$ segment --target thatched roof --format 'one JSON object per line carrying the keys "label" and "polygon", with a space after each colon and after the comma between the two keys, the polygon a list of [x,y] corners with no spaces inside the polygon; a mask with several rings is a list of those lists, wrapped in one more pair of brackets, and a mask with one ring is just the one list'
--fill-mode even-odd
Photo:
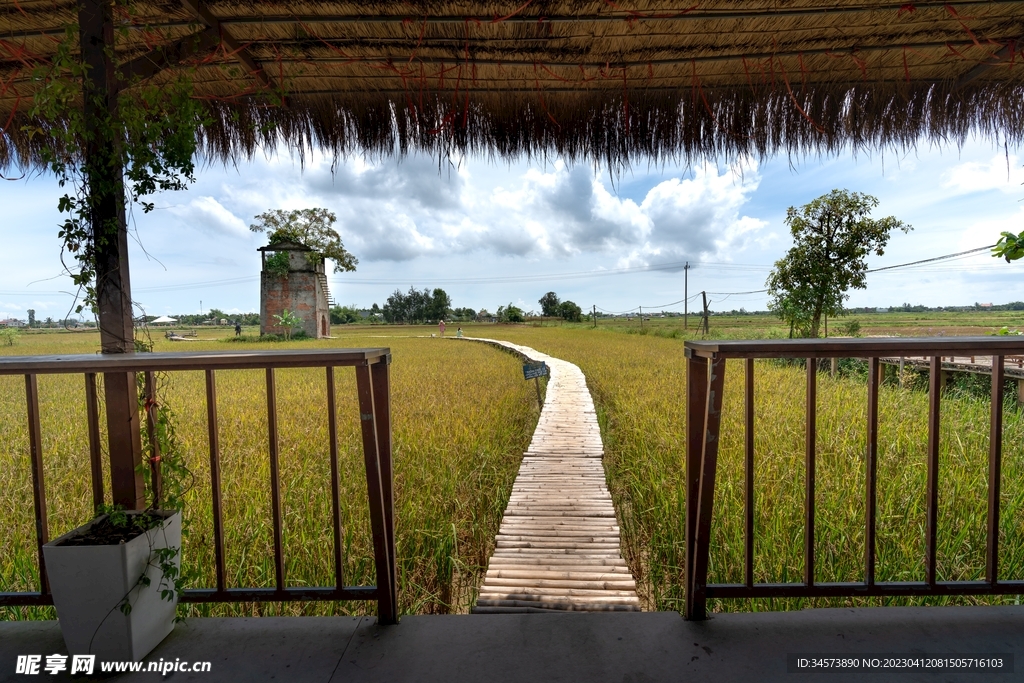
{"label": "thatched roof", "polygon": [[[253,0],[138,0],[118,16],[117,57],[124,72],[160,82],[185,72],[214,116],[201,141],[210,156],[246,155],[281,142],[307,149],[318,146],[336,154],[470,151],[505,157],[554,153],[615,164],[641,156],[689,161],[717,155],[817,152],[911,146],[922,139],[957,144],[972,132],[1019,143],[1024,124],[1024,2],[882,2],[834,0],[590,0],[407,1]],[[29,162],[32,150],[22,130],[33,94],[32,67],[49,61],[67,25],[78,20],[75,0],[0,0],[0,167]]]}

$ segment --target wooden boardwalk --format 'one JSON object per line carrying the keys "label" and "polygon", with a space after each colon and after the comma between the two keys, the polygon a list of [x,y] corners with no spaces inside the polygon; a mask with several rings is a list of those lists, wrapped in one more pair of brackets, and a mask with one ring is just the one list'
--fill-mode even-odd
{"label": "wooden boardwalk", "polygon": [[495,548],[473,613],[556,611],[641,611],[634,580],[620,553],[619,529],[602,462],[603,446],[592,400],[583,373],[575,365],[525,347],[499,340],[476,340],[502,346],[534,362],[545,362],[550,370],[545,401],[533,439],[524,457],[496,538]]}

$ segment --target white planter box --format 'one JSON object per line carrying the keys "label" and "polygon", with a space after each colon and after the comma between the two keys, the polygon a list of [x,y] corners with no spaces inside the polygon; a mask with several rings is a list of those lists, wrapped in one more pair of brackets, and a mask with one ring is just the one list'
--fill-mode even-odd
{"label": "white planter box", "polygon": [[[173,630],[177,601],[162,600],[160,592],[162,573],[153,556],[154,549],[181,547],[181,513],[167,514],[163,525],[118,545],[78,546],[61,545],[65,540],[85,533],[105,516],[98,517],[89,523],[43,546],[46,570],[60,626],[69,654],[95,654],[101,660],[141,660]],[[126,616],[120,609],[121,601],[130,593],[132,609]],[[144,571],[151,581],[148,587],[138,583]],[[173,562],[180,567],[180,552]],[[129,515],[140,514],[133,510]]]}

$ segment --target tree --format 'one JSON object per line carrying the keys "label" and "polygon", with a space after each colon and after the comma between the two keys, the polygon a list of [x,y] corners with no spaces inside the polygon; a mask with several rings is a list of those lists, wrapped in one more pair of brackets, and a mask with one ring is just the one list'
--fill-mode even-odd
{"label": "tree", "polygon": [[867,256],[872,253],[882,255],[893,230],[909,231],[913,228],[892,216],[874,220],[867,215],[879,204],[874,196],[843,190],[833,190],[798,209],[789,207],[785,221],[796,243],[775,266],[766,283],[770,297],[769,308],[794,328],[802,330],[804,336],[818,337],[822,316],[837,316],[842,314],[849,289],[866,289]]}
{"label": "tree", "polygon": [[358,322],[361,317],[357,306],[343,306],[337,305],[330,308],[329,312],[331,324],[349,324]]}
{"label": "tree", "polygon": [[215,323],[222,319],[227,319],[228,315],[223,311],[217,308],[213,308],[208,312],[207,317],[215,321]]}
{"label": "tree", "polygon": [[497,314],[498,321],[504,323],[520,323],[525,321],[523,310],[515,306],[510,302],[507,307],[499,307]]}
{"label": "tree", "polygon": [[555,292],[548,292],[538,301],[542,308],[542,315],[548,317],[553,317],[561,315],[559,311],[560,300]]}
{"label": "tree", "polygon": [[451,312],[451,299],[443,289],[435,288],[431,294],[425,312],[425,319],[432,321],[439,321],[449,317]]}
{"label": "tree", "polygon": [[578,305],[571,301],[566,300],[566,301],[560,303],[557,310],[557,315],[569,322],[581,322],[582,310]]}
{"label": "tree", "polygon": [[336,220],[335,214],[323,208],[309,208],[300,210],[288,211],[277,209],[265,212],[255,217],[256,222],[249,227],[254,232],[267,232],[269,245],[290,241],[312,248],[312,257],[318,261],[329,259],[335,262],[334,272],[355,271],[358,260],[345,249],[338,232],[332,227]]}
{"label": "tree", "polygon": [[36,323],[35,310],[33,309],[27,309],[28,319],[28,327],[32,328],[36,327]]}
{"label": "tree", "polygon": [[277,321],[275,326],[283,327],[285,331],[286,340],[290,340],[290,337],[292,329],[302,324],[302,320],[296,315],[285,308],[280,315],[273,315],[273,318]]}
{"label": "tree", "polygon": [[993,257],[1004,257],[1007,263],[1024,258],[1024,230],[1018,235],[1004,231],[993,249]]}

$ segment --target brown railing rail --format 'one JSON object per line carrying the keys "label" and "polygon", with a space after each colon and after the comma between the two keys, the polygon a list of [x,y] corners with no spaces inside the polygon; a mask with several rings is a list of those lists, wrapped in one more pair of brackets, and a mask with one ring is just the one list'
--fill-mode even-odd
{"label": "brown railing rail", "polygon": [[[1005,356],[1024,353],[1024,340],[1004,337],[976,338],[858,339],[742,341],[693,341],[684,343],[687,362],[686,581],[685,616],[689,619],[705,619],[708,598],[786,598],[1024,594],[1024,580],[1002,580],[998,579],[1000,492],[1002,462],[1002,399]],[[754,362],[756,358],[806,359],[806,381],[804,582],[800,583],[755,583],[753,570],[755,485],[754,474]],[[860,582],[815,582],[815,498],[817,358],[860,358],[868,361],[864,580]],[[878,394],[881,374],[879,358],[929,357],[930,391],[928,425],[925,558],[925,582],[876,582],[875,564],[878,412]],[[938,581],[936,574],[936,550],[938,507],[940,402],[943,356],[991,356],[992,367],[985,581]],[[726,364],[727,359],[743,359],[745,372],[744,515],[745,552],[744,584],[707,584],[715,484]]]}
{"label": "brown railing rail", "polygon": [[[84,375],[94,504],[98,507],[104,500],[99,419],[96,384],[96,373],[145,373],[147,400],[155,400],[154,372],[203,370],[205,374],[212,498],[216,586],[183,591],[183,602],[201,602],[377,600],[380,623],[396,623],[398,602],[395,546],[389,372],[391,358],[389,348],[230,352],[0,357],[0,375],[23,375],[25,379],[40,588],[37,592],[0,592],[0,606],[52,605],[41,548],[49,541],[37,379],[39,375],[78,373]],[[287,587],[282,543],[282,523],[279,475],[275,369],[324,367],[331,474],[335,585],[320,587]],[[216,375],[217,370],[262,369],[266,374],[275,571],[275,588],[227,587],[226,583],[219,435],[217,412]],[[334,377],[335,367],[354,366],[355,370],[377,579],[375,586],[344,586],[339,485],[337,416]],[[160,467],[154,463],[155,496],[159,500]],[[155,444],[154,417],[149,410],[148,437]]]}

